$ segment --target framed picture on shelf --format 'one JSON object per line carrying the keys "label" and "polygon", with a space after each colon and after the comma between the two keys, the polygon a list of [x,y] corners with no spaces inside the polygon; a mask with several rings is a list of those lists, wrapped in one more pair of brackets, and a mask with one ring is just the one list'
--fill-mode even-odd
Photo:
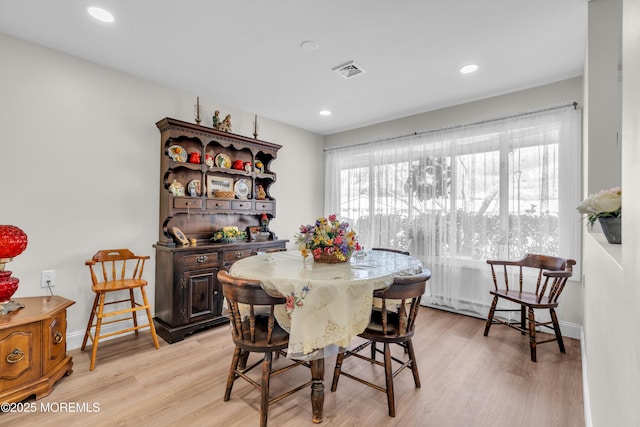
{"label": "framed picture on shelf", "polygon": [[172,229],[172,233],[175,238],[181,243],[185,245],[189,244],[189,241],[185,234],[177,227],[173,227]]}
{"label": "framed picture on shelf", "polygon": [[216,197],[215,192],[230,192],[230,194],[234,194],[234,180],[233,178],[217,176],[207,176],[207,197]]}

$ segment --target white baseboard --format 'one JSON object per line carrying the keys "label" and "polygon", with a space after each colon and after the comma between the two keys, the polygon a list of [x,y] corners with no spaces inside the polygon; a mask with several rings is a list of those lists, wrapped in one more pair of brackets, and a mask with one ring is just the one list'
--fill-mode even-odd
{"label": "white baseboard", "polygon": [[[559,321],[562,336],[579,340],[583,339],[582,338],[582,326],[578,324],[563,321]],[[428,307],[441,310],[447,311],[458,314],[474,317],[481,319],[486,320],[486,317],[474,312],[465,310],[457,310],[450,307],[440,305],[430,304],[426,304],[422,303],[422,305]],[[543,330],[542,332],[548,332]]]}
{"label": "white baseboard", "polygon": [[581,359],[582,365],[583,399],[584,413],[585,427],[592,427],[592,422],[590,410],[590,401],[587,372],[586,348],[585,343],[584,336],[582,328],[580,328],[581,336]]}
{"label": "white baseboard", "polygon": [[[79,331],[67,332],[67,350],[71,350],[81,348],[85,333],[85,330]],[[133,327],[133,322],[130,320],[116,324],[112,324],[101,327],[101,333],[108,333],[127,328]],[[148,322],[146,314],[138,316],[138,325],[145,324]],[[122,334],[102,339],[101,342],[122,336],[127,334]],[[87,346],[90,346],[92,342],[88,341]],[[129,334],[135,333],[133,331],[128,333]]]}
{"label": "white baseboard", "polygon": [[582,340],[582,326],[578,324],[563,321],[559,321],[560,327],[561,332],[563,337],[574,338],[572,339]]}

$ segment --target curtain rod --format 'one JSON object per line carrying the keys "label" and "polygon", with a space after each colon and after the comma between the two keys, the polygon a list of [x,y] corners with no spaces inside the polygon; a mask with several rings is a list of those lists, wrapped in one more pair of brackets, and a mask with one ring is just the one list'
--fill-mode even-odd
{"label": "curtain rod", "polygon": [[578,104],[576,101],[569,103],[550,107],[532,111],[515,114],[498,118],[483,120],[481,121],[458,125],[432,130],[412,133],[399,136],[390,137],[378,140],[364,142],[351,145],[341,146],[339,147],[325,148],[324,151],[329,151],[354,147],[365,145],[378,143],[415,136],[425,135],[430,133],[451,130],[464,127],[473,126],[520,117],[528,115],[551,111],[572,106],[577,110]]}

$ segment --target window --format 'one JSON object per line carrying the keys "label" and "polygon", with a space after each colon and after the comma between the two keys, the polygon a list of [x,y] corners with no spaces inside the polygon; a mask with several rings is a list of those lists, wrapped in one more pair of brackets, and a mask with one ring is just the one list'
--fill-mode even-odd
{"label": "window", "polygon": [[441,289],[438,301],[447,305],[484,305],[470,292],[451,292],[450,287],[465,287],[458,282],[473,283],[476,279],[463,278],[466,269],[479,269],[488,277],[485,260],[489,258],[519,258],[526,253],[540,253],[577,259],[580,234],[580,217],[574,209],[580,201],[579,180],[579,113],[573,105],[504,119],[326,151],[326,212],[335,213],[351,223],[364,247],[393,247],[410,251],[432,270],[431,292]]}

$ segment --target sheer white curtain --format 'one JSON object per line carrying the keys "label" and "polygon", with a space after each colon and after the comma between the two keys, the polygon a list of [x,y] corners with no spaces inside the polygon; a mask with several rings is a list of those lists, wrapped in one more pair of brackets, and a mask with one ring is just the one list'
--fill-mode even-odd
{"label": "sheer white curtain", "polygon": [[432,271],[432,278],[423,302],[486,315],[491,281],[486,258],[518,258],[528,252],[578,259],[581,223],[575,209],[580,200],[580,112],[572,105],[475,124],[456,127],[382,141],[325,151],[325,213],[335,213],[352,224],[365,248],[380,246],[408,250]]}

